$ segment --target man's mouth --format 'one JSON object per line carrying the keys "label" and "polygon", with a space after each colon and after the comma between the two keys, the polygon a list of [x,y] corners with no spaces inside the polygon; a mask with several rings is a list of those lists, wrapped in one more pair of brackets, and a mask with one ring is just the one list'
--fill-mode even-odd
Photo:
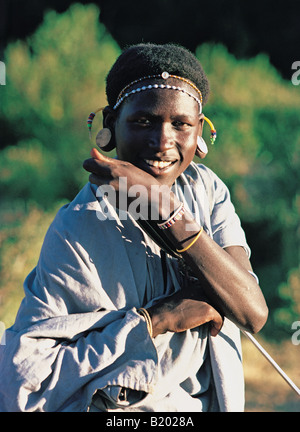
{"label": "man's mouth", "polygon": [[159,169],[164,169],[170,166],[176,162],[177,161],[170,161],[154,160],[144,159],[145,163],[151,167],[153,167]]}

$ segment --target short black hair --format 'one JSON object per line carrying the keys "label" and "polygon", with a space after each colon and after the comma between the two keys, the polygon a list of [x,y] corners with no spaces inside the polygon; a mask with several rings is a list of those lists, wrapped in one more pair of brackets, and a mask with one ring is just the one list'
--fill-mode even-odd
{"label": "short black hair", "polygon": [[114,106],[117,100],[119,94],[123,88],[135,80],[150,75],[157,75],[166,71],[170,74],[177,75],[192,81],[202,93],[203,105],[206,103],[209,92],[209,82],[200,63],[194,54],[184,47],[172,43],[160,45],[150,43],[144,43],[127,47],[118,58],[112,67],[106,78],[106,93],[108,102],[110,106]]}

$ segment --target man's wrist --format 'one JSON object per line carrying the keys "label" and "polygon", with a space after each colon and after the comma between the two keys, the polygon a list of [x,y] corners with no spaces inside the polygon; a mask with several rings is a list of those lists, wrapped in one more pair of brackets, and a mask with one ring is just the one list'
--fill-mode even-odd
{"label": "man's wrist", "polygon": [[152,324],[152,333],[153,337],[155,337],[159,334],[163,334],[167,332],[168,330],[167,314],[163,312],[163,308],[160,307],[160,305],[155,305],[147,309],[148,312],[150,316]]}

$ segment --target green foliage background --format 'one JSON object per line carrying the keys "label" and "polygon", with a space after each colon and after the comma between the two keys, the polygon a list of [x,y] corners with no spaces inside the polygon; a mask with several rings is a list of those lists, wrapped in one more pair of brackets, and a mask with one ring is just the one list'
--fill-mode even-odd
{"label": "green foliage background", "polygon": [[[37,260],[45,232],[60,205],[73,198],[88,179],[88,175],[82,168],[82,161],[89,156],[91,146],[86,129],[86,118],[91,111],[105,105],[105,76],[121,50],[99,20],[99,9],[94,5],[73,4],[66,13],[47,12],[43,23],[27,41],[11,43],[5,51],[6,85],[0,87],[0,123],[2,139],[0,146],[0,319],[6,327],[12,324],[23,294],[22,282]],[[204,113],[212,119],[218,131],[218,138],[204,162],[229,185],[233,201],[241,218],[253,253],[252,262],[258,275],[270,309],[269,321],[262,332],[267,338],[277,340],[291,335],[291,323],[299,319],[300,311],[299,222],[300,206],[299,180],[300,174],[300,134],[299,123],[300,91],[290,82],[282,79],[263,54],[248,60],[237,60],[221,45],[204,44],[198,47],[196,53],[210,80],[212,92]],[[101,115],[94,120],[95,131],[101,127]],[[209,140],[209,130],[204,134]]]}

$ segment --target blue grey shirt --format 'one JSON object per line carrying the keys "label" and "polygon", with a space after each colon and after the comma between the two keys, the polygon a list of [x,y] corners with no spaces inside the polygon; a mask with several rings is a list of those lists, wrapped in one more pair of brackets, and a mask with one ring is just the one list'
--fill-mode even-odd
{"label": "blue grey shirt", "polygon": [[[27,277],[24,284],[25,295],[13,326],[6,331],[6,345],[0,347],[0,411],[7,411],[242,411],[244,406],[244,386],[239,329],[226,318],[218,337],[211,338],[207,324],[182,333],[167,333],[151,339],[143,317],[137,313],[137,308],[150,306],[153,302],[180,289],[184,281],[178,270],[177,260],[167,254],[164,269],[162,265],[161,250],[139,226],[131,215],[124,219],[108,202],[105,211],[95,186],[88,183],[71,203],[61,208],[47,232],[37,266]],[[231,202],[229,191],[222,181],[207,167],[193,163],[175,182],[174,192],[210,236],[222,247],[240,245],[250,254],[239,219]]]}

